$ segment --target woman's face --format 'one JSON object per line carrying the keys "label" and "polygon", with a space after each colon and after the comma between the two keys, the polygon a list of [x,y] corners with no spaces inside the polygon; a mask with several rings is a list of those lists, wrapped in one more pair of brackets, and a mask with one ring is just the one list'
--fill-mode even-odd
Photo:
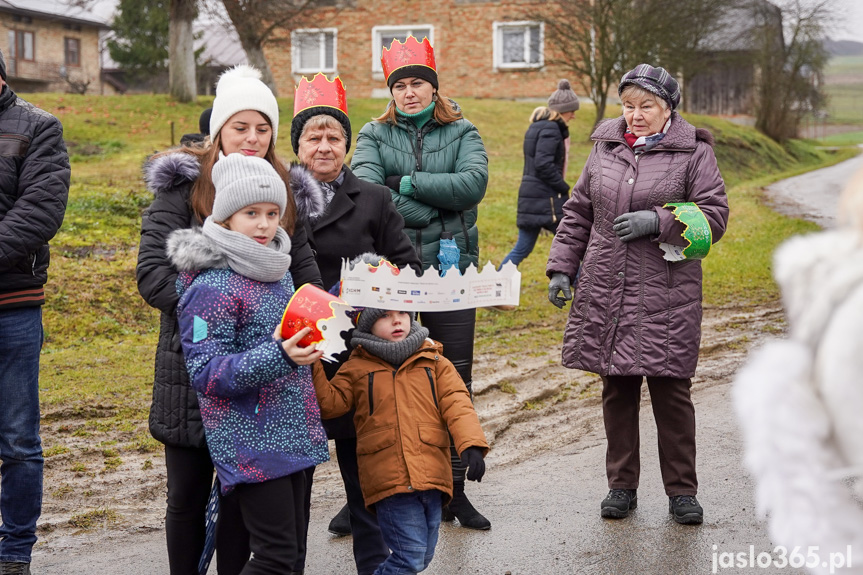
{"label": "woman's face", "polygon": [[244,207],[236,212],[224,222],[231,230],[242,234],[253,239],[262,245],[268,245],[275,237],[279,224],[279,206],[269,202],[261,202]]}
{"label": "woman's face", "polygon": [[264,157],[268,151],[272,138],[272,128],[264,115],[257,111],[251,110],[245,110],[233,115],[220,130],[221,150],[223,154],[228,155],[232,153],[241,153],[248,156]]}
{"label": "woman's face", "polygon": [[346,154],[346,141],[342,128],[323,127],[319,128],[305,128],[299,141],[298,154],[299,161],[306,166],[317,180],[323,182],[331,182],[337,177],[341,171]]}
{"label": "woman's face", "polygon": [[574,116],[575,112],[571,111],[569,112],[560,113],[560,116],[564,123],[568,125]]}
{"label": "woman's face", "polygon": [[671,113],[671,109],[664,109],[653,94],[646,92],[626,99],[623,103],[623,112],[626,123],[630,131],[637,137],[646,136],[660,132]]}
{"label": "woman's face", "polygon": [[435,91],[434,87],[428,82],[419,78],[403,78],[394,83],[391,92],[397,107],[401,112],[409,114],[414,114],[423,110],[431,104]]}

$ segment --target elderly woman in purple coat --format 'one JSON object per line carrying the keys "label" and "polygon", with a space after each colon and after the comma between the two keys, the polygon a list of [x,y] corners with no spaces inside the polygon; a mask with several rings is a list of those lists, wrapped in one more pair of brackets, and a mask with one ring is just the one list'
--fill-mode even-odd
{"label": "elderly woman in purple coat", "polygon": [[639,478],[639,410],[642,381],[646,377],[658,433],[660,467],[671,515],[680,524],[701,524],[704,512],[697,499],[695,415],[690,389],[698,358],[702,312],[702,260],[724,233],[729,215],[725,188],[712,147],[713,137],[707,130],[695,128],[674,111],[680,102],[679,84],[666,70],[643,63],[624,75],[618,87],[624,116],[602,122],[590,137],[595,143],[570,199],[563,206],[564,216],[555,235],[548,262],[549,300],[559,308],[574,297],[564,335],[563,366],[598,373],[603,380],[602,405],[608,445],[606,463],[609,492],[601,504],[601,517],[624,518],[636,507]]}

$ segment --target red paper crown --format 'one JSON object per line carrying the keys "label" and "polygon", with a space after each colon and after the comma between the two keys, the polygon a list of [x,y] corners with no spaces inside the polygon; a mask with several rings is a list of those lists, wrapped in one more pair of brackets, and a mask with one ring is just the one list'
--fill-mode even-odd
{"label": "red paper crown", "polygon": [[296,89],[294,103],[294,116],[306,109],[317,107],[331,107],[340,110],[347,116],[348,112],[346,94],[346,90],[341,80],[337,75],[331,82],[323,73],[318,72],[310,82],[306,77],[302,77]]}
{"label": "red paper crown", "polygon": [[436,72],[434,50],[426,36],[420,43],[413,35],[409,35],[403,43],[394,38],[389,49],[383,48],[381,60],[384,76],[388,79],[393,71],[408,66],[425,66]]}

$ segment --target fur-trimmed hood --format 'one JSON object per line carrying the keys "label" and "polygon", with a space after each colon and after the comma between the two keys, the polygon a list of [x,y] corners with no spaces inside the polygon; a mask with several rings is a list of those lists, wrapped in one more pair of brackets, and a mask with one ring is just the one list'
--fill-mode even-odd
{"label": "fur-trimmed hood", "polygon": [[[155,195],[179,192],[183,188],[190,186],[200,176],[200,164],[196,156],[178,151],[150,158],[143,167],[144,179],[148,189]],[[320,216],[325,208],[324,193],[319,183],[306,168],[298,164],[290,164],[289,168],[290,172],[290,189],[293,194],[297,208],[297,216],[301,221]]]}
{"label": "fur-trimmed hood", "polygon": [[166,247],[167,255],[179,272],[190,272],[207,269],[224,269],[229,267],[226,256],[211,239],[205,236],[200,228],[178,229],[171,233],[167,240]]}

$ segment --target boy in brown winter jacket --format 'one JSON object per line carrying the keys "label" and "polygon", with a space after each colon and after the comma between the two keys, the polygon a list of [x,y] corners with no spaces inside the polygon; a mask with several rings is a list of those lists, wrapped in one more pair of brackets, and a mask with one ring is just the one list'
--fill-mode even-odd
{"label": "boy in brown winter jacket", "polygon": [[463,461],[468,466],[467,479],[480,481],[485,471],[484,457],[489,448],[466,388],[452,363],[442,355],[442,345],[428,338],[428,331],[416,322],[414,313],[366,307],[360,314],[351,341],[354,351],[330,382],[319,362],[314,367],[314,382],[323,418],[336,417],[355,409],[354,421],[357,431],[357,450],[360,481],[367,508],[376,513],[383,537],[393,554],[375,570],[375,575],[423,571],[429,564],[434,554],[441,517],[441,505],[450,502],[453,488],[448,430]]}

